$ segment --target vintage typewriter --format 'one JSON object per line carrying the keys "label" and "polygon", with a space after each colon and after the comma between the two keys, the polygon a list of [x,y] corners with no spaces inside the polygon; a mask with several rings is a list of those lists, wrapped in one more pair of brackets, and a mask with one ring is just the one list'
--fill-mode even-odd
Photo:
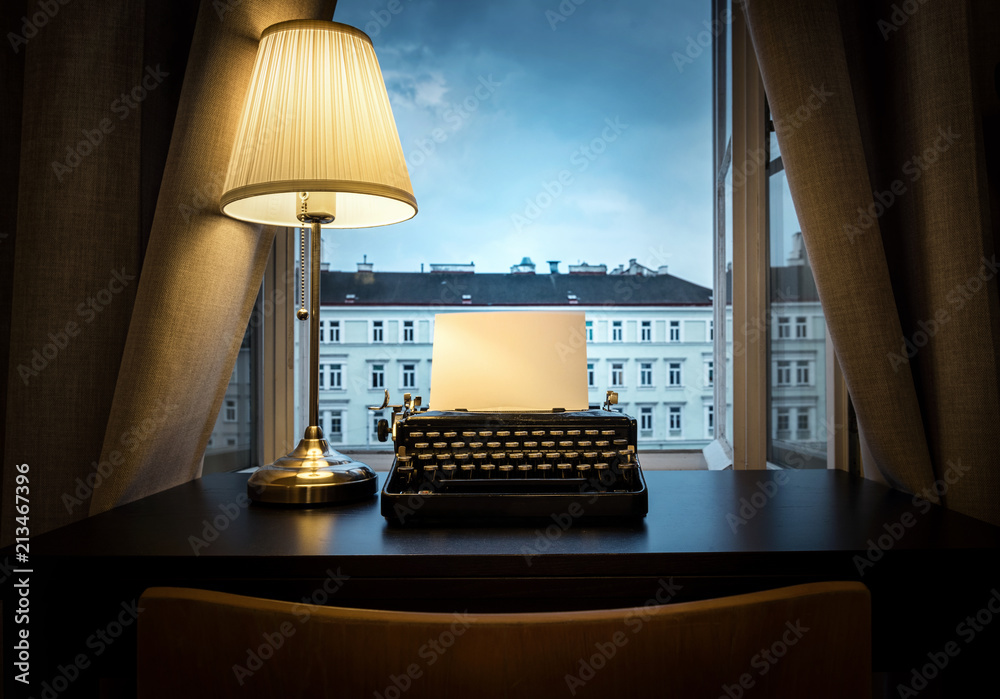
{"label": "vintage typewriter", "polygon": [[389,406],[388,390],[383,405],[372,410],[391,408],[391,419],[379,421],[378,434],[380,441],[394,440],[395,460],[381,493],[381,514],[393,523],[404,524],[439,519],[483,520],[548,518],[567,513],[575,519],[641,518],[647,514],[647,492],[636,449],[637,421],[611,409],[618,396],[610,390],[603,409],[578,411],[500,412],[440,411],[421,410],[421,399],[404,393],[403,405]]}

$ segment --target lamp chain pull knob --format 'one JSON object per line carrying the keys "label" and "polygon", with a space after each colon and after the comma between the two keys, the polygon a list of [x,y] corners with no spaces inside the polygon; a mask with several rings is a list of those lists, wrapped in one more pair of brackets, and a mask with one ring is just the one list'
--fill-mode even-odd
{"label": "lamp chain pull knob", "polygon": [[309,312],[305,305],[306,285],[306,232],[305,228],[300,228],[300,262],[299,266],[300,276],[300,281],[299,308],[295,314],[298,319],[303,321],[309,319]]}

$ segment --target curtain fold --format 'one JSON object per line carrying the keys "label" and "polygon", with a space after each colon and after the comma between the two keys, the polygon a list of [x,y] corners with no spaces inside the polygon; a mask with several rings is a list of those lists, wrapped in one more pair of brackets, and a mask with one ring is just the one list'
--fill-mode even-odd
{"label": "curtain fold", "polygon": [[95,514],[198,477],[205,447],[218,414],[260,283],[275,229],[232,220],[219,213],[218,203],[244,95],[252,69],[261,31],[271,24],[288,19],[331,19],[335,3],[328,0],[249,1],[241,3],[201,3],[172,137],[104,441],[101,459],[114,466],[94,491],[89,513]]}
{"label": "curtain fold", "polygon": [[[1,254],[13,257],[9,312],[10,328],[4,435],[2,544],[13,542],[15,464],[28,464],[32,536],[86,516],[120,359],[139,274],[140,256],[138,243],[140,106],[130,95],[143,78],[142,44],[143,4],[122,0],[103,2],[56,4],[51,15],[20,12],[4,48],[23,59],[23,89],[21,99],[20,140],[7,146],[19,150],[19,172],[12,173],[17,201],[16,232],[0,241]],[[17,78],[4,76],[4,91],[22,88]],[[18,136],[5,128],[4,139]]]}
{"label": "curtain fold", "polygon": [[[996,242],[998,236],[996,119],[1000,107],[994,75],[1000,60],[1000,4],[977,0],[930,3],[847,0],[746,0],[744,7],[777,133],[788,181],[829,328],[864,433],[879,470],[893,486],[1000,525],[1000,469],[991,449],[1000,428],[1000,315],[998,310]],[[810,98],[819,91],[828,96],[820,102]]]}

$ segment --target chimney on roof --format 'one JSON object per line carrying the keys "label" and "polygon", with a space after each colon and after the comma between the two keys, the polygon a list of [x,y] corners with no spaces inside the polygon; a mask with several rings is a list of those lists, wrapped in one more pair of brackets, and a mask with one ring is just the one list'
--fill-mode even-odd
{"label": "chimney on roof", "polygon": [[788,256],[787,261],[788,266],[801,266],[805,265],[807,261],[801,231],[793,234],[792,239],[792,249]]}
{"label": "chimney on roof", "polygon": [[519,264],[511,266],[510,270],[511,274],[535,274],[535,265],[529,257],[524,257]]}
{"label": "chimney on roof", "polygon": [[657,271],[657,275],[660,276],[667,275],[668,273],[668,265],[662,265],[658,267]]}
{"label": "chimney on roof", "polygon": [[549,266],[550,274],[560,274],[558,267],[561,261],[553,261],[551,260],[546,262]]}
{"label": "chimney on roof", "polygon": [[363,257],[363,262],[357,263],[357,270],[360,274],[362,272],[366,272],[370,273],[373,272],[373,263],[367,263],[367,257],[366,253]]}

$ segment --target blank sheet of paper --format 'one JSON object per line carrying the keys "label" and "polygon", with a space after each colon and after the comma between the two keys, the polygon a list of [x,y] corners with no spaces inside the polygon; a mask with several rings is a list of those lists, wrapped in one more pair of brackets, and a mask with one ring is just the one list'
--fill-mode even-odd
{"label": "blank sheet of paper", "polygon": [[439,313],[435,317],[431,386],[428,404],[431,410],[508,411],[531,411],[561,408],[568,410],[586,410],[588,406],[585,319],[584,312],[510,312]]}

